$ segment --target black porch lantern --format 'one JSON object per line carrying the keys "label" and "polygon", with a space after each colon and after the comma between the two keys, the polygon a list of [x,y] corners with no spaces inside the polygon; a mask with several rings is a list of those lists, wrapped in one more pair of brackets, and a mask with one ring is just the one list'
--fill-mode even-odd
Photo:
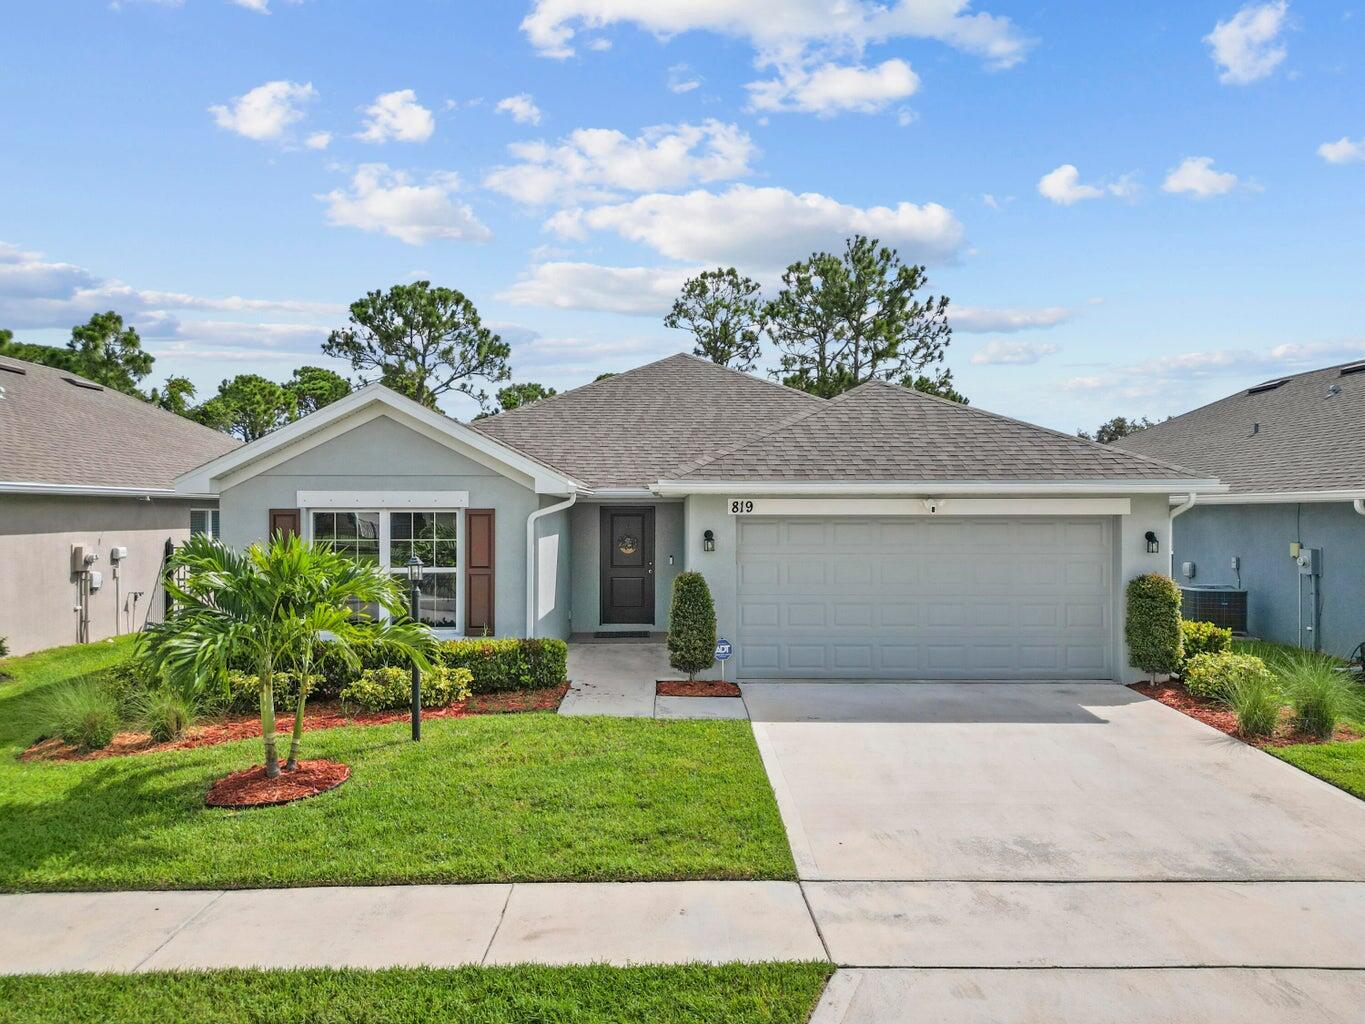
{"label": "black porch lantern", "polygon": [[715,538],[713,530],[707,529],[703,535],[703,550],[706,552],[715,552]]}
{"label": "black porch lantern", "polygon": [[[423,579],[423,564],[420,558],[414,553],[406,563],[410,585],[410,614],[414,622],[420,621],[420,585]],[[420,741],[421,709],[420,670],[414,660],[411,671],[411,735],[413,741]]]}
{"label": "black porch lantern", "polygon": [[1147,553],[1155,554],[1159,552],[1159,542],[1155,531],[1147,531],[1145,535]]}

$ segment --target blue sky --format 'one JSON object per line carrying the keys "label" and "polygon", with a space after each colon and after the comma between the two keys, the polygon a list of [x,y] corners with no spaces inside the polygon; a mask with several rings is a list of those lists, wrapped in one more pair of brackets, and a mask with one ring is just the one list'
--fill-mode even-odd
{"label": "blue sky", "polygon": [[182,373],[210,393],[222,377],[250,370],[283,379],[295,365],[324,363],[317,346],[363,292],[420,276],[463,290],[512,343],[515,377],[564,388],[689,346],[659,322],[680,280],[699,268],[733,263],[770,285],[787,263],[863,230],[929,266],[931,289],[949,294],[956,312],[949,365],[974,404],[1071,431],[1112,416],[1173,414],[1266,377],[1365,356],[1365,6],[1325,2],[1111,4],[858,0],[543,0],[497,3],[312,0],[127,0],[8,5],[0,81],[0,322],[23,339],[58,343],[94,309],[116,308],[140,327],[159,378]]}

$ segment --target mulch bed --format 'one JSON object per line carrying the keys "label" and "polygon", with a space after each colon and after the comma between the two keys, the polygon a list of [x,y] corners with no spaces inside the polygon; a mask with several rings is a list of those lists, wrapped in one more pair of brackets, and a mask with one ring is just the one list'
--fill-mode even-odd
{"label": "mulch bed", "polygon": [[[23,761],[79,761],[173,750],[183,750],[260,737],[261,729],[259,714],[228,717],[192,727],[179,739],[163,743],[154,743],[146,732],[119,732],[108,747],[85,753],[55,737],[35,743],[20,756]],[[423,709],[422,720],[471,717],[476,715],[552,711],[557,709],[569,687],[566,681],[558,687],[472,696],[468,700],[438,708]],[[406,709],[376,712],[364,712],[345,708],[337,700],[317,700],[308,702],[305,714],[305,731],[356,725],[379,725],[409,720],[410,714]],[[278,712],[277,731],[287,735],[293,729],[293,713]]]}
{"label": "mulch bed", "polygon": [[228,808],[250,808],[280,805],[320,794],[336,788],[350,777],[350,769],[346,765],[323,759],[300,761],[293,771],[282,771],[276,778],[267,778],[264,765],[257,765],[231,774],[218,781],[209,791],[205,798],[206,806]]}
{"label": "mulch bed", "polygon": [[1240,733],[1235,713],[1219,702],[1191,695],[1183,686],[1172,683],[1129,683],[1131,689],[1160,702],[1227,734],[1259,747],[1281,747],[1302,744],[1355,741],[1362,738],[1361,732],[1340,724],[1331,740],[1321,740],[1311,735],[1295,729],[1292,723],[1292,714],[1288,708],[1282,710],[1280,722],[1272,737],[1248,737]]}
{"label": "mulch bed", "polygon": [[699,680],[695,681],[679,680],[656,680],[656,694],[660,696],[705,697],[741,697],[741,690],[736,684],[729,682]]}

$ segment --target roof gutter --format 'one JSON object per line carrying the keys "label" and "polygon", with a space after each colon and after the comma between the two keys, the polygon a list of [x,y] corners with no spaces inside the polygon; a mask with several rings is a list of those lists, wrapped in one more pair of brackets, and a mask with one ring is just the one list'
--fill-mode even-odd
{"label": "roof gutter", "polygon": [[566,510],[576,503],[578,495],[575,491],[565,501],[533,511],[527,519],[526,580],[526,638],[535,638],[536,624],[535,608],[537,563],[536,554],[536,524],[542,518],[555,513]]}
{"label": "roof gutter", "polygon": [[1173,507],[1170,511],[1170,517],[1172,520],[1191,509],[1196,503],[1198,496],[1196,492],[1191,492],[1184,502]]}
{"label": "roof gutter", "polygon": [[0,494],[26,494],[52,496],[97,497],[126,498],[137,500],[149,500],[153,498],[162,498],[204,500],[216,500],[217,496],[213,494],[178,492],[172,488],[145,488],[18,481],[0,481]]}
{"label": "roof gutter", "polygon": [[690,494],[785,495],[858,496],[889,494],[906,496],[995,495],[1098,494],[1102,495],[1194,493],[1219,494],[1228,491],[1227,486],[1214,479],[1154,480],[1070,480],[1008,481],[997,480],[847,481],[660,480],[652,489],[661,496],[678,496]]}
{"label": "roof gutter", "polygon": [[[1353,503],[1362,496],[1362,491],[1359,487],[1348,490],[1289,491],[1273,492],[1231,492],[1215,494],[1205,494],[1201,499],[1204,504],[1269,504],[1282,503],[1286,504],[1348,502]],[[1180,494],[1179,489],[1172,494]]]}

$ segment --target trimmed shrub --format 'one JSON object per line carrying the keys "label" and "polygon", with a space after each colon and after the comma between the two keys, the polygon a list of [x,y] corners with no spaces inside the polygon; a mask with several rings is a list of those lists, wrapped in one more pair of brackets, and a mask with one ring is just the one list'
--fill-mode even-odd
{"label": "trimmed shrub", "polygon": [[[1240,733],[1246,736],[1267,737],[1272,736],[1278,722],[1282,706],[1282,702],[1278,689],[1268,671],[1237,676],[1228,684],[1223,700],[1236,713]],[[1203,657],[1230,657],[1227,655],[1204,655]]]}
{"label": "trimmed shrub", "polygon": [[137,693],[132,700],[132,709],[134,717],[149,733],[154,742],[161,743],[179,739],[198,716],[198,708],[192,699],[170,687],[162,686]]}
{"label": "trimmed shrub", "polygon": [[[248,714],[258,712],[260,708],[261,682],[258,676],[236,671],[229,671],[226,678],[227,690],[225,710],[233,713]],[[280,671],[273,675],[273,695],[276,712],[292,713],[297,708],[298,692],[298,680],[294,672]],[[319,675],[309,676],[308,694],[311,695],[322,680]]]}
{"label": "trimmed shrub", "polygon": [[1337,724],[1349,714],[1360,710],[1361,700],[1359,689],[1346,672],[1339,670],[1319,656],[1304,654],[1288,658],[1282,669],[1284,684],[1296,727],[1318,739],[1329,739],[1334,734]]}
{"label": "trimmed shrub", "polygon": [[0,636],[0,659],[9,656],[9,649],[7,639],[5,636]]}
{"label": "trimmed shrub", "polygon": [[1125,625],[1125,639],[1128,646],[1132,665],[1152,675],[1174,673],[1181,667],[1182,649],[1179,588],[1171,578],[1161,574],[1152,573],[1136,577],[1127,584],[1127,609]]}
{"label": "trimmed shrub", "polygon": [[1274,676],[1259,657],[1228,652],[1198,654],[1186,662],[1184,683],[1187,690],[1194,696],[1206,699],[1226,701],[1233,688],[1247,682],[1264,683],[1273,687]]}
{"label": "trimmed shrub", "polygon": [[707,669],[714,663],[717,634],[714,606],[706,579],[699,571],[684,571],[674,578],[670,616],[670,626],[667,643],[670,665],[674,668],[688,673],[689,680],[695,679],[696,673]]}
{"label": "trimmed shrub", "polygon": [[438,645],[438,659],[447,668],[468,670],[472,678],[471,691],[476,694],[547,688],[560,685],[567,678],[567,644],[562,640],[550,638],[506,638],[502,639],[468,639],[444,641]]}
{"label": "trimmed shrub", "polygon": [[[391,666],[365,670],[342,691],[342,699],[372,711],[409,707],[411,700],[411,669]],[[422,702],[424,707],[437,707],[468,699],[471,693],[472,675],[468,669],[438,666],[421,676]]]}
{"label": "trimmed shrub", "polygon": [[1201,654],[1229,652],[1231,648],[1232,631],[1209,622],[1182,620],[1181,629],[1183,653],[1182,658],[1182,672],[1191,659]]}
{"label": "trimmed shrub", "polygon": [[120,726],[121,720],[117,701],[104,681],[98,678],[86,678],[59,688],[46,695],[36,711],[45,735],[55,735],[84,752],[103,748],[109,745]]}

